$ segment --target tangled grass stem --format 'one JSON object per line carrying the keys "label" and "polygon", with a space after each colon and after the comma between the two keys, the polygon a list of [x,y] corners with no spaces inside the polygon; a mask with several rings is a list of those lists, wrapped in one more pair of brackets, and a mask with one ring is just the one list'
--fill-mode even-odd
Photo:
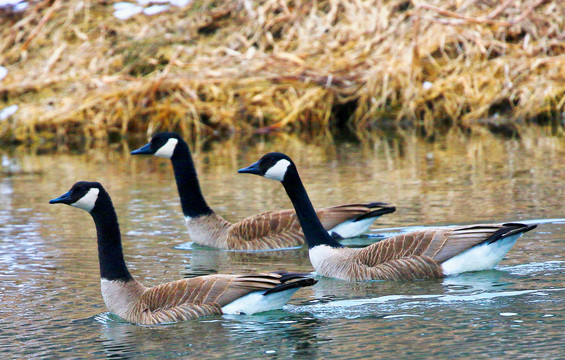
{"label": "tangled grass stem", "polygon": [[0,108],[15,104],[20,107],[16,114],[0,123],[0,139],[15,141],[65,139],[75,135],[102,139],[113,133],[121,134],[152,132],[158,129],[175,129],[193,137],[206,137],[217,133],[287,131],[322,133],[345,126],[360,132],[392,120],[398,124],[406,120],[432,134],[447,124],[471,129],[494,122],[561,119],[565,103],[565,1],[506,0],[500,3],[446,0],[413,1],[405,0],[321,0],[316,2],[295,0],[228,1],[196,0],[182,8],[174,7],[155,16],[139,14],[125,21],[113,17],[113,0],[33,1],[23,13],[0,13],[0,64],[8,69],[8,76],[0,82]]}

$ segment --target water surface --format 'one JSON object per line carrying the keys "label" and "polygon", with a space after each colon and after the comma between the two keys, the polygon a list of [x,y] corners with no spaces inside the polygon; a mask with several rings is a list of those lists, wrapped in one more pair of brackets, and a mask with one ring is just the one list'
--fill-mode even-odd
{"label": "water surface", "polygon": [[280,358],[393,358],[558,358],[564,356],[564,254],[565,222],[563,213],[565,166],[565,139],[533,132],[518,139],[501,139],[489,134],[467,138],[455,133],[430,143],[411,135],[389,139],[378,137],[362,143],[336,143],[321,139],[303,141],[293,137],[231,140],[196,146],[195,160],[208,204],[231,221],[259,212],[291,206],[280,184],[255,176],[236,174],[237,169],[250,164],[269,151],[283,151],[293,157],[316,207],[356,201],[386,201],[399,207],[396,213],[380,218],[370,236],[344,241],[348,246],[366,246],[381,237],[425,226],[510,221],[545,222],[522,237],[496,269],[430,281],[349,283],[324,277],[313,287],[300,290],[283,310],[251,316],[220,316],[161,326],[138,326],[125,323],[107,313],[100,294],[95,231],[90,215],[72,207],[48,205],[47,201],[67,191],[78,180],[100,181],[112,196],[122,228],[126,260],[134,276],[148,286],[184,277],[220,272],[232,273],[272,270],[312,271],[305,249],[251,253],[220,251],[192,245],[186,234],[169,161],[150,157],[130,157],[127,143],[72,153],[64,152],[39,155],[31,149],[5,149],[0,184],[0,353],[1,357],[95,358],[183,357]]}

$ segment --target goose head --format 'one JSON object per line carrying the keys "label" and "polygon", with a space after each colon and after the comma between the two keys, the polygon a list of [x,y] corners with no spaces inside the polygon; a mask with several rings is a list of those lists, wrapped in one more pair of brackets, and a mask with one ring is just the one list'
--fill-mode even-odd
{"label": "goose head", "polygon": [[289,169],[295,169],[295,166],[290,157],[282,153],[272,152],[265,155],[259,160],[253,164],[245,168],[238,170],[238,173],[246,173],[258,175],[267,178],[283,182]]}
{"label": "goose head", "polygon": [[97,182],[91,182],[81,181],[74,184],[68,192],[56,198],[49,201],[50,204],[62,203],[85,210],[90,213],[96,207],[99,196],[104,190],[101,184]]}
{"label": "goose head", "polygon": [[182,142],[182,138],[176,133],[170,132],[162,132],[154,135],[149,143],[138,149],[131,152],[132,155],[138,155],[147,154],[165,158],[170,159],[172,158],[179,142]]}

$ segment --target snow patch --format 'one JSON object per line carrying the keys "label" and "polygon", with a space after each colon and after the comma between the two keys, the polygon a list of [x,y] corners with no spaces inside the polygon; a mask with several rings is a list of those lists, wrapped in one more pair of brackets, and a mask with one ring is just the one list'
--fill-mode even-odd
{"label": "snow patch", "polygon": [[122,20],[126,20],[135,15],[142,13],[149,16],[155,15],[163,12],[169,10],[170,6],[179,7],[183,7],[191,3],[193,0],[137,0],[137,3],[121,2],[114,4],[114,16]]}
{"label": "snow patch", "polygon": [[10,106],[5,108],[1,110],[0,111],[0,120],[5,120],[12,116],[13,115],[18,111],[19,107],[18,105],[12,105]]}
{"label": "snow patch", "polygon": [[8,71],[5,67],[1,66],[0,67],[0,81],[1,81],[7,76],[8,72]]}

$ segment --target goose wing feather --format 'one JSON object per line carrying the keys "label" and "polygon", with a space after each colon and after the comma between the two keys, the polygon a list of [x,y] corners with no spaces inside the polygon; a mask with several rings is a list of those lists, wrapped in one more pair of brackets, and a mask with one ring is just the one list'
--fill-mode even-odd
{"label": "goose wing feather", "polygon": [[443,239],[442,233],[442,229],[429,229],[431,230],[417,231],[399,235],[383,240],[359,250],[356,257],[361,263],[367,266],[372,267],[391,261],[406,258],[426,255],[429,249],[431,244],[441,244]]}
{"label": "goose wing feather", "polygon": [[349,220],[367,218],[365,217],[378,216],[396,211],[395,207],[382,203],[358,203],[356,204],[344,204],[316,210],[316,212],[325,229],[329,230],[342,223]]}
{"label": "goose wing feather", "polygon": [[454,256],[463,252],[489,239],[502,230],[503,225],[495,224],[487,224],[485,225],[480,225],[445,228],[435,228],[417,231],[399,235],[378,242],[360,250],[358,254],[358,259],[364,264],[368,266],[374,266],[389,261],[408,257],[421,256],[425,256],[432,259],[440,264]]}
{"label": "goose wing feather", "polygon": [[230,248],[265,249],[269,249],[300,246],[304,243],[303,234],[294,210],[284,210],[282,211],[271,211],[252,216],[242,220],[234,224],[230,227],[230,233],[228,238],[232,243]]}
{"label": "goose wing feather", "polygon": [[[269,211],[246,218],[232,225],[230,229],[230,240],[235,243],[242,244],[245,248],[245,243],[249,249],[267,249],[299,246],[304,243],[303,233],[294,210],[288,209],[280,211]],[[373,213],[388,213],[393,212],[395,208],[382,203],[366,203],[362,204],[351,204],[341,205],[315,210],[324,228],[330,229],[346,221],[358,218]]]}
{"label": "goose wing feather", "polygon": [[441,235],[433,242],[431,242],[430,246],[426,252],[427,255],[431,257],[439,263],[442,263],[455,256],[469,249],[490,239],[498,232],[503,229],[503,225],[479,225],[475,226],[459,227],[443,231]]}
{"label": "goose wing feather", "polygon": [[163,284],[147,289],[139,301],[133,312],[140,314],[142,319],[141,323],[150,324],[187,320],[222,313],[221,308],[235,300],[252,292],[260,290],[269,291],[283,284],[282,275],[278,273],[260,273],[262,274],[239,275],[216,274],[175,281]]}
{"label": "goose wing feather", "polygon": [[435,278],[439,278],[443,276],[441,266],[434,260],[426,256],[411,256],[387,261],[383,263],[370,267],[360,263],[352,267],[349,272],[350,280],[356,281],[371,280],[391,280],[396,281],[420,279]]}
{"label": "goose wing feather", "polygon": [[350,257],[350,261],[342,261],[332,269],[343,278],[353,281],[368,280],[400,280],[438,278],[443,276],[441,264],[447,260],[483,242],[493,242],[508,236],[527,231],[535,227],[522,224],[507,223],[509,224],[496,224],[476,225],[446,228],[436,228],[402,234],[379,242],[362,249],[350,249],[343,254]]}

